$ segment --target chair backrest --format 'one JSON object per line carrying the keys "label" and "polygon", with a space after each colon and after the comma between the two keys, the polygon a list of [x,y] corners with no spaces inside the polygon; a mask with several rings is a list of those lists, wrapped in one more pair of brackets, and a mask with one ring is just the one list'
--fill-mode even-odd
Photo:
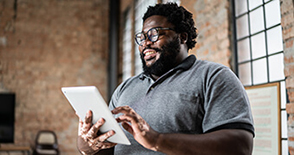
{"label": "chair backrest", "polygon": [[48,130],[42,130],[38,132],[35,141],[35,146],[33,150],[33,155],[59,155],[59,151],[58,147],[57,138],[56,134],[52,131]]}
{"label": "chair backrest", "polygon": [[57,144],[57,139],[56,135],[53,131],[47,130],[42,130],[38,132],[36,139],[36,144]]}

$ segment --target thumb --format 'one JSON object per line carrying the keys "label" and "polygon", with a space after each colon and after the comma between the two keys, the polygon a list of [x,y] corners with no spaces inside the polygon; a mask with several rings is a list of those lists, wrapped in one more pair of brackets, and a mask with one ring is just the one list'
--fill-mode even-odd
{"label": "thumb", "polygon": [[123,128],[133,135],[133,130],[131,126],[131,125],[126,122],[122,122],[122,124]]}

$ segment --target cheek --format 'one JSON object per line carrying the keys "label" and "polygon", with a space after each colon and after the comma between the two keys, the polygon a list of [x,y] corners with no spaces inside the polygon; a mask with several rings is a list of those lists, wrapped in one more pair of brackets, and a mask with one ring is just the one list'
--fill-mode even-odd
{"label": "cheek", "polygon": [[138,48],[140,53],[142,53],[143,49],[144,49],[143,46],[139,46],[139,48]]}
{"label": "cheek", "polygon": [[170,38],[164,37],[160,39],[154,44],[157,48],[163,49],[161,48],[165,45],[166,45],[172,41]]}

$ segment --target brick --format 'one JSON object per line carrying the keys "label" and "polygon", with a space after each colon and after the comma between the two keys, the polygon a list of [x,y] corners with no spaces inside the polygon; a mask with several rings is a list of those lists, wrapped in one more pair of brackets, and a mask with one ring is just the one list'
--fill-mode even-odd
{"label": "brick", "polygon": [[[294,102],[291,102],[291,103],[286,104],[286,110],[288,114],[294,114]],[[293,120],[291,120],[292,123],[294,123],[294,121]],[[292,92],[292,95],[294,95],[294,93]],[[293,118],[292,116],[291,118]],[[293,96],[294,97],[294,96]],[[290,119],[289,120],[290,120]],[[292,121],[293,121],[293,122]],[[294,124],[293,124],[294,125]]]}
{"label": "brick", "polygon": [[[294,72],[294,63],[288,64],[285,63],[284,70],[285,77],[287,77],[291,76]],[[288,59],[284,61],[293,61],[293,57],[289,58],[286,58]]]}
{"label": "brick", "polygon": [[289,51],[291,52],[284,53],[284,62],[285,64],[289,64],[294,63],[294,52],[293,51]]}
{"label": "brick", "polygon": [[294,45],[294,39],[292,38],[290,39],[285,40],[285,43],[284,44],[286,49],[290,49],[288,48],[294,49],[293,43]]}
{"label": "brick", "polygon": [[288,76],[290,77],[287,77],[286,82],[286,87],[287,89],[291,89],[294,88],[294,78],[292,76]]}
{"label": "brick", "polygon": [[294,102],[294,89],[293,88],[291,89],[287,89],[287,91],[290,103],[292,103],[293,102],[294,104],[293,100]]}

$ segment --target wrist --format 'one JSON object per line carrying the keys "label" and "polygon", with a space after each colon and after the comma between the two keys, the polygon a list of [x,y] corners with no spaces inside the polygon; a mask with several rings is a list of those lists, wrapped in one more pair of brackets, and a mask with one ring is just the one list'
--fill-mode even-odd
{"label": "wrist", "polygon": [[163,134],[161,133],[159,134],[158,135],[155,143],[154,150],[158,152],[160,151],[160,148],[162,141]]}

